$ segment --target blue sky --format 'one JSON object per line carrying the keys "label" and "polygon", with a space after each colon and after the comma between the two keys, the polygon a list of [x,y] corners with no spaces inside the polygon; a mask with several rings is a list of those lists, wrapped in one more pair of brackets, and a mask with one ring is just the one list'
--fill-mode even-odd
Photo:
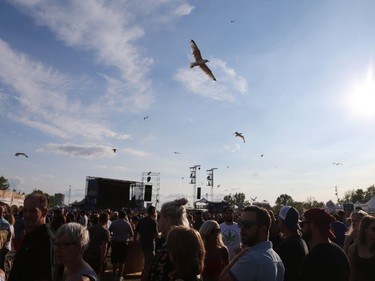
{"label": "blue sky", "polygon": [[[91,176],[140,181],[144,172],[160,173],[160,202],[185,196],[192,202],[193,187],[190,183],[190,166],[202,165],[197,174],[197,186],[202,186],[202,195],[211,200],[211,190],[206,181],[206,171],[214,167],[214,201],[221,200],[225,194],[243,192],[248,199],[256,197],[258,201],[266,200],[273,204],[279,195],[288,194],[295,200],[303,201],[311,197],[319,201],[336,200],[335,185],[340,198],[347,191],[359,188],[365,189],[375,183],[375,75],[373,71],[375,43],[374,19],[375,1],[292,1],[223,1],[146,0],[130,1],[72,1],[16,0],[0,1],[0,174],[9,179],[11,187],[28,193],[37,188],[51,194],[64,193],[67,197],[71,186],[71,202],[84,198],[86,176]],[[193,59],[190,46],[190,39],[195,40],[217,81],[212,81],[198,68],[189,69],[189,64]],[[234,136],[234,131],[243,132],[246,142]],[[16,152],[25,152],[30,157],[14,156]]]}

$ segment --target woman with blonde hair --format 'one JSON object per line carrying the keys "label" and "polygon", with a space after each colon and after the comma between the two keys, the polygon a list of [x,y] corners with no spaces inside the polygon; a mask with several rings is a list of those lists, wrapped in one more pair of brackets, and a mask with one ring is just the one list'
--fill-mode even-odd
{"label": "woman with blonde hair", "polygon": [[199,232],[203,240],[206,252],[204,269],[201,276],[203,281],[217,281],[219,278],[221,272],[229,262],[229,253],[227,248],[223,242],[221,232],[220,225],[214,220],[206,220],[202,225],[199,230]]}
{"label": "woman with blonde hair", "polygon": [[173,281],[177,280],[182,281],[198,281],[198,275],[201,274],[204,267],[205,250],[203,241],[198,231],[192,228],[187,228],[184,226],[174,226],[168,235],[167,244],[169,257],[173,265],[173,269],[170,274],[170,280]]}
{"label": "woman with blonde hair", "polygon": [[374,280],[375,276],[375,216],[364,216],[361,220],[359,228],[358,237],[356,241],[350,247],[348,253],[348,257],[351,265],[350,280],[353,281],[367,281]]}
{"label": "woman with blonde hair", "polygon": [[188,202],[186,198],[181,198],[176,200],[167,202],[162,205],[158,218],[158,228],[161,233],[161,237],[162,241],[160,248],[156,250],[156,255],[151,265],[148,275],[147,280],[154,281],[169,280],[169,275],[173,269],[173,265],[170,260],[169,257],[166,243],[165,242],[168,235],[173,226],[183,226],[190,229],[189,222],[186,216],[186,210],[184,207]]}
{"label": "woman with blonde hair", "polygon": [[350,217],[351,223],[348,231],[344,241],[344,245],[343,248],[346,254],[348,254],[349,247],[354,243],[358,235],[360,223],[362,218],[368,215],[365,211],[361,210],[356,210],[351,213]]}

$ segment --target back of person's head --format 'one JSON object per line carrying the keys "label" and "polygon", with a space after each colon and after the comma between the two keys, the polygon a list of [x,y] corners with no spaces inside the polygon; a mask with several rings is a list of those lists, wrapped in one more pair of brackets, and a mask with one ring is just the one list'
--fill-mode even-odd
{"label": "back of person's head", "polygon": [[13,214],[9,213],[8,213],[4,215],[4,218],[8,221],[10,225],[14,225],[15,223],[15,218]]}
{"label": "back of person's head", "polygon": [[223,247],[224,245],[222,238],[220,226],[215,220],[206,220],[201,226],[199,230],[199,232],[204,243],[205,245],[208,236],[218,234],[217,237],[217,246],[219,247]]}
{"label": "back of person's head", "polygon": [[168,235],[167,240],[167,247],[169,255],[174,267],[172,274],[176,277],[182,277],[187,275],[194,276],[199,275],[203,271],[205,254],[205,248],[201,237],[198,231],[192,228],[187,228],[183,226],[176,226],[171,229]]}
{"label": "back of person's head", "polygon": [[104,213],[100,213],[98,220],[99,223],[103,225],[108,223],[109,217],[109,215],[107,213],[103,212]]}
{"label": "back of person's head", "polygon": [[183,198],[167,202],[162,205],[160,212],[163,216],[169,219],[170,226],[174,225],[178,226],[179,225],[183,225],[187,227],[189,226],[189,223],[186,217],[186,211],[184,207],[182,207],[188,203],[186,202],[188,202],[186,198]]}
{"label": "back of person's head", "polygon": [[269,211],[266,209],[265,208],[254,205],[252,205],[247,207],[242,211],[245,212],[254,212],[256,215],[256,219],[258,224],[260,225],[264,225],[267,227],[267,231],[271,230],[270,229],[271,223],[271,217]]}
{"label": "back of person's head", "polygon": [[124,219],[126,216],[126,212],[124,210],[120,210],[119,213],[119,217],[120,219]]}
{"label": "back of person's head", "polygon": [[149,215],[151,215],[155,214],[156,210],[157,209],[153,206],[149,206],[147,209],[147,214]]}
{"label": "back of person's head", "polygon": [[26,197],[24,201],[24,206],[30,200],[34,200],[37,202],[37,206],[40,210],[47,209],[48,207],[48,198],[43,194],[38,192],[34,192]]}
{"label": "back of person's head", "polygon": [[57,238],[61,236],[63,236],[67,238],[70,242],[72,242],[76,243],[81,246],[82,252],[88,247],[90,241],[89,237],[89,233],[87,229],[80,224],[75,222],[71,222],[63,225],[59,227],[60,228],[56,231],[55,236]]}
{"label": "back of person's head", "polygon": [[356,210],[352,212],[350,217],[352,222],[355,221],[360,222],[363,217],[368,215],[369,214],[361,209],[357,209],[359,210]]}

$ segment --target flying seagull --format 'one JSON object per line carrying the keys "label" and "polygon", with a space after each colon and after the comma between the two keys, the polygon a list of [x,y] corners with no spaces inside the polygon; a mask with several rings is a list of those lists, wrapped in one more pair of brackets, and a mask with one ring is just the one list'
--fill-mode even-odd
{"label": "flying seagull", "polygon": [[149,118],[149,116],[145,116],[144,119],[145,120]]}
{"label": "flying seagull", "polygon": [[236,132],[233,134],[237,137],[241,138],[245,144],[245,138],[242,133]]}
{"label": "flying seagull", "polygon": [[14,156],[18,156],[22,155],[26,157],[27,158],[29,157],[24,153],[18,152],[14,154],[16,155]]}
{"label": "flying seagull", "polygon": [[182,154],[179,152],[175,151],[172,153],[177,154]]}
{"label": "flying seagull", "polygon": [[342,165],[344,164],[340,163],[333,162],[332,165]]}
{"label": "flying seagull", "polygon": [[117,150],[116,148],[115,148],[112,149],[115,154]]}
{"label": "flying seagull", "polygon": [[191,46],[194,58],[195,58],[195,62],[191,63],[190,64],[190,68],[192,68],[196,66],[199,66],[212,80],[216,81],[216,79],[213,74],[211,70],[207,67],[206,63],[210,61],[202,58],[200,51],[194,40],[191,40]]}

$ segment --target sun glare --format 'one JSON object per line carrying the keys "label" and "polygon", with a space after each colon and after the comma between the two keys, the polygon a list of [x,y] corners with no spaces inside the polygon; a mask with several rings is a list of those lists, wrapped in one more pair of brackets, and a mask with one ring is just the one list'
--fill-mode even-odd
{"label": "sun glare", "polygon": [[350,93],[349,101],[349,105],[351,109],[356,115],[360,115],[364,117],[375,117],[375,82],[372,75],[372,71],[371,68],[368,72],[366,81],[360,82],[355,85]]}

